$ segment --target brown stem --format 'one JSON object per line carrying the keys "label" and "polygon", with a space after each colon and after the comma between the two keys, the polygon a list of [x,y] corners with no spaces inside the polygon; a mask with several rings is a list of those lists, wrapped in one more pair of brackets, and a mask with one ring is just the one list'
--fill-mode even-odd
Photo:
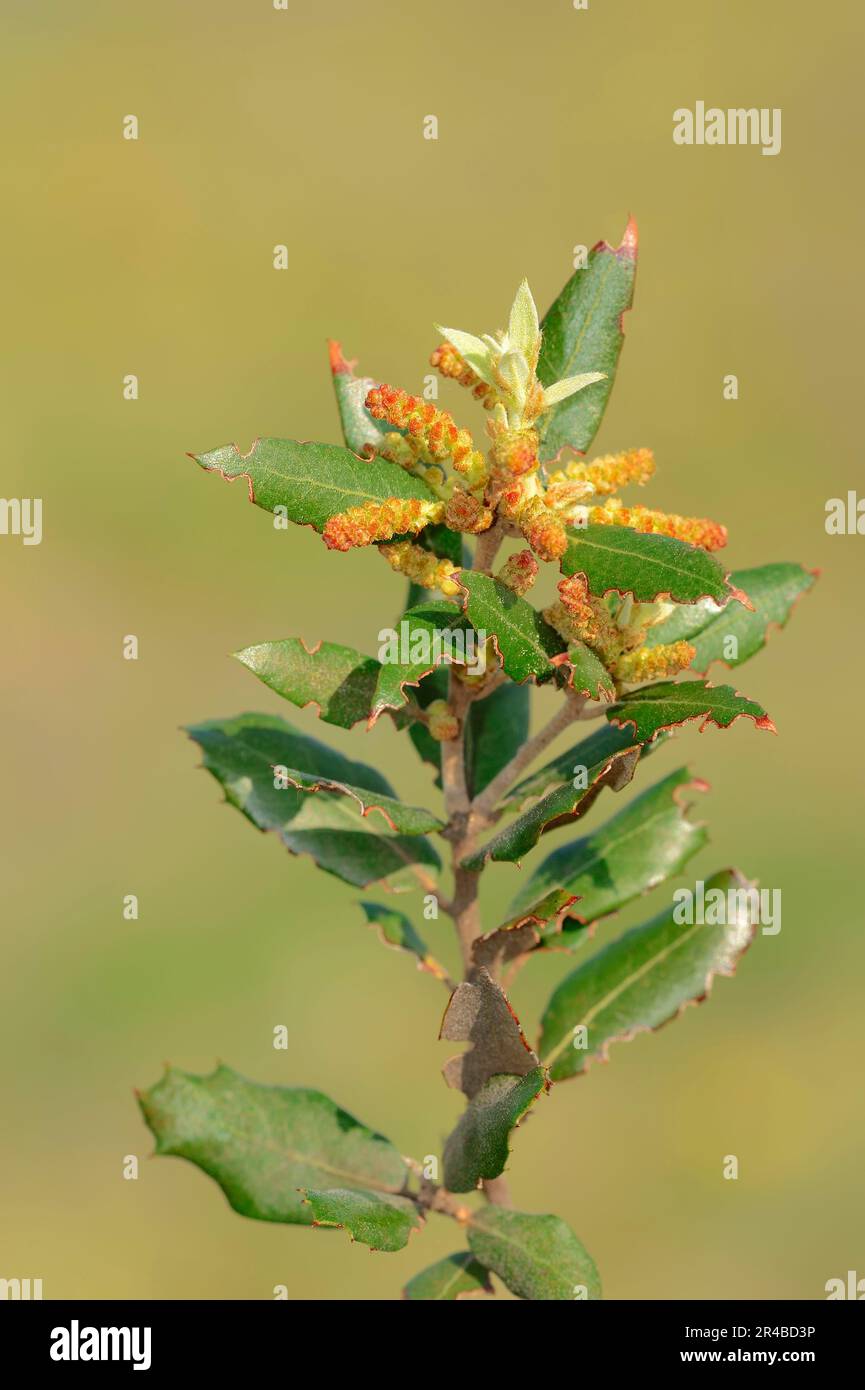
{"label": "brown stem", "polygon": [[471,805],[471,820],[478,828],[489,821],[501,797],[516,780],[522,770],[526,767],[569,725],[581,716],[584,699],[567,691],[564,703],[549,722],[534,737],[527,740],[508,763],[492,780]]}
{"label": "brown stem", "polygon": [[497,520],[487,531],[480,534],[476,545],[472,568],[481,571],[491,571],[497,553],[503,538],[502,528]]}
{"label": "brown stem", "polygon": [[508,1182],[503,1175],[493,1179],[483,1180],[483,1192],[488,1201],[492,1204],[504,1207],[512,1207],[512,1202]]}

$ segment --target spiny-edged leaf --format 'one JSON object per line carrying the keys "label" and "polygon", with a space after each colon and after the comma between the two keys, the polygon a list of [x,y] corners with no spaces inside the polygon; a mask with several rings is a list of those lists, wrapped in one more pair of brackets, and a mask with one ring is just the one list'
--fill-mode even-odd
{"label": "spiny-edged leaf", "polygon": [[[656,1029],[676,1016],[689,1004],[703,1001],[716,974],[733,975],[737,962],[753,938],[755,914],[747,892],[750,886],[735,870],[725,870],[714,875],[705,885],[706,902],[725,902],[722,925],[712,912],[689,911],[681,889],[674,896],[678,901],[648,922],[629,931],[569,974],[554,992],[543,1015],[539,1051],[550,1068],[551,1080],[558,1081],[583,1072],[594,1059],[606,1060],[611,1042],[629,1040],[640,1032]],[[706,922],[685,920],[687,916],[711,918]]]}
{"label": "spiny-edged leaf", "polygon": [[334,779],[384,802],[394,796],[389,783],[376,770],[347,758],[317,741],[297,732],[285,721],[273,715],[246,714],[230,719],[208,721],[186,730],[203,749],[205,766],[225,789],[226,800],[240,810],[260,830],[277,832],[285,846],[294,854],[309,853],[321,868],[360,888],[385,879],[393,888],[408,886],[412,879],[407,867],[412,864],[440,865],[439,857],[431,844],[420,835],[392,834],[382,816],[360,818],[355,799],[323,791],[313,794],[288,786],[275,785],[275,766]]}
{"label": "spiny-edged leaf", "polygon": [[462,867],[480,872],[488,860],[519,862],[538,842],[543,833],[577,819],[588,811],[602,788],[607,785],[618,791],[631,780],[640,754],[640,745],[634,740],[621,751],[611,754],[604,751],[596,763],[586,769],[586,786],[575,786],[572,778],[556,787],[499,832],[481,848],[462,861]]}
{"label": "spiny-edged leaf", "polygon": [[499,1276],[510,1290],[520,1298],[534,1301],[600,1299],[602,1295],[599,1275],[592,1259],[569,1226],[557,1216],[527,1214],[495,1206],[489,1206],[472,1215],[468,1230],[469,1246],[481,1263]]}
{"label": "spiny-edged leaf", "polygon": [[661,730],[673,728],[695,719],[702,719],[701,733],[711,724],[727,729],[739,716],[752,718],[758,728],[776,732],[775,725],[762,706],[742,696],[731,686],[714,686],[703,680],[680,682],[666,681],[640,687],[629,692],[607,712],[607,717],[613,724],[634,729],[634,738],[641,742],[650,740]]}
{"label": "spiny-edged leaf", "polygon": [[551,658],[562,652],[564,643],[559,635],[528,602],[499,581],[480,572],[462,570],[458,581],[464,592],[465,612],[476,631],[485,633],[487,638],[493,638],[505,672],[513,681],[522,682],[532,677],[539,681],[549,678],[554,670]]}
{"label": "spiny-edged leaf", "polygon": [[582,926],[557,932],[554,925],[539,934],[544,946],[569,948],[572,937],[583,938],[582,927],[622,908],[625,904],[681,871],[684,865],[709,840],[706,828],[688,820],[683,795],[692,790],[707,790],[706,783],[692,779],[687,768],[680,768],[646,791],[590,835],[555,849],[538,867],[513,899],[509,911],[515,914],[528,911],[539,895],[558,890],[576,895],[577,900],[567,915]]}
{"label": "spiny-edged leaf", "polygon": [[310,773],[286,766],[285,778],[291,785],[309,793],[335,793],[349,797],[355,801],[363,818],[374,813],[383,818],[391,830],[404,835],[413,835],[443,829],[445,822],[428,810],[404,804],[396,798],[369,791],[362,787],[327,778],[317,773]]}
{"label": "spiny-edged leaf", "polygon": [[722,604],[737,596],[729,586],[723,565],[707,551],[671,537],[640,532],[627,527],[591,523],[582,528],[569,530],[569,541],[560,563],[563,575],[584,574],[593,595],[600,597],[610,592],[631,593],[636,600],[649,602],[668,597],[677,602],[690,603],[708,597]]}
{"label": "spiny-edged leaf", "polygon": [[235,657],[264,683],[281,696],[300,708],[314,703],[321,720],[339,727],[348,728],[370,715],[380,663],[352,648],[322,641],[310,650],[301,639],[289,638],[255,645],[234,653]]}
{"label": "spiny-edged leaf", "polygon": [[510,760],[528,737],[530,705],[529,687],[507,683],[494,690],[489,696],[476,701],[470,706],[466,727],[466,771],[469,794],[477,796]]}
{"label": "spiny-edged leaf", "polygon": [[565,889],[555,888],[543,897],[518,911],[511,919],[495,930],[477,938],[472,945],[472,958],[475,964],[484,966],[492,972],[500,970],[505,964],[535,948],[543,939],[545,927],[552,922],[551,933],[556,941],[562,933],[557,929],[566,910],[577,900],[575,895]]}
{"label": "spiny-edged leaf", "polygon": [[328,345],[333,382],[345,444],[357,455],[369,455],[379,448],[387,434],[396,432],[392,426],[375,420],[365,408],[364,401],[370,389],[381,384],[376,379],[368,377],[358,377],[354,375],[355,360],[349,361],[344,358],[340,342],[330,339]]}
{"label": "spiny-edged leaf", "polygon": [[[408,701],[405,685],[415,686],[437,666],[468,654],[465,637],[470,627],[459,606],[447,600],[429,600],[403,614],[398,626],[380,647],[381,665],[378,673],[372,708],[372,723],[386,710],[402,708]],[[473,643],[474,634],[469,633]]]}
{"label": "spiny-edged leaf", "polygon": [[143,1115],[156,1140],[156,1154],[184,1157],[217,1181],[234,1210],[256,1219],[310,1225],[314,1216],[297,1189],[304,1186],[357,1186],[391,1194],[402,1192],[408,1182],[407,1164],[390,1141],[361,1123],[318,1090],[265,1085],[248,1080],[223,1064],[207,1076],[196,1076],[171,1067],[151,1089],[138,1096]]}
{"label": "spiny-edged leaf", "polygon": [[472,1098],[446,1142],[443,1157],[444,1186],[451,1192],[462,1193],[474,1190],[483,1179],[491,1180],[503,1172],[510,1154],[509,1137],[545,1086],[545,1075],[542,1067],[537,1067],[524,1076],[496,1075],[490,1078]]}
{"label": "spiny-edged leaf", "polygon": [[365,901],[360,903],[369,924],[376,926],[381,942],[391,948],[405,952],[416,957],[419,969],[423,969],[441,980],[447,980],[447,971],[430,955],[426,944],[416,931],[409,918],[401,911],[376,903]]}
{"label": "spiny-edged leaf", "polygon": [[553,458],[565,444],[585,452],[596,434],[612,389],[623,340],[622,316],[631,307],[637,258],[637,227],[630,218],[620,246],[615,249],[602,240],[589,253],[586,266],[575,271],[545,315],[541,325],[543,338],[537,373],[542,385],[549,386],[560,379],[590,371],[605,372],[605,378],[561,402],[542,418],[540,432],[542,462]]}
{"label": "spiny-edged leaf", "polygon": [[569,646],[567,652],[556,658],[553,664],[566,674],[567,685],[576,692],[596,700],[615,696],[615,682],[613,678],[593,651],[583,643],[574,641]]}
{"label": "spiny-edged leaf", "polygon": [[[595,729],[592,733],[515,785],[499,803],[505,810],[519,810],[531,797],[540,796],[551,788],[573,779],[578,769],[592,769],[633,748],[634,744],[630,731],[605,724]],[[660,747],[661,737],[655,743],[643,749],[643,756],[647,756],[651,748]]]}
{"label": "spiny-edged leaf", "polygon": [[410,1301],[452,1301],[486,1295],[494,1292],[488,1273],[469,1251],[461,1251],[450,1255],[423,1270],[408,1282],[403,1291],[403,1298]]}
{"label": "spiny-edged leaf", "polygon": [[344,1228],[352,1240],[367,1245],[373,1250],[395,1252],[405,1247],[412,1232],[421,1230],[425,1221],[416,1204],[411,1199],[380,1192],[342,1188],[319,1190],[307,1188],[301,1193],[312,1215],[311,1224],[315,1226]]}
{"label": "spiny-edged leaf", "polygon": [[439,1038],[452,1041],[471,1041],[472,1048],[448,1060],[442,1070],[447,1083],[472,1098],[491,1077],[498,1074],[525,1075],[538,1066],[538,1059],[528,1042],[504,992],[483,967],[473,971],[471,979],[461,983],[453,993],[443,1018]]}
{"label": "spiny-edged leaf", "polygon": [[698,674],[705,674],[713,662],[719,661],[731,668],[742,664],[766,644],[770,627],[784,628],[799,598],[816,583],[817,573],[794,563],[774,563],[731,573],[730,582],[747,594],[754,606],[753,612],[738,604],[731,604],[720,610],[711,600],[676,608],[669,618],[649,630],[645,645],[652,647],[685,639],[694,646],[696,654],[689,669]]}
{"label": "spiny-edged leaf", "polygon": [[229,482],[241,477],[247,481],[250,501],[271,512],[278,506],[285,507],[288,519],[298,524],[308,525],[320,532],[332,517],[368,502],[383,502],[389,498],[432,500],[433,494],[425,483],[398,465],[378,457],[371,461],[359,458],[350,449],[335,445],[263,437],[255,441],[248,453],[243,454],[232,444],[194,458],[205,470],[216,472]]}

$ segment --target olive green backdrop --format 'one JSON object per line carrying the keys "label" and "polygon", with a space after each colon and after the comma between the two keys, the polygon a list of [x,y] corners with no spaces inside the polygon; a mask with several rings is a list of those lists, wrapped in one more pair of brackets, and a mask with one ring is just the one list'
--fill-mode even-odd
{"label": "olive green backdrop", "polygon": [[[225,654],[251,642],[293,634],[373,648],[402,599],[402,585],[373,554],[329,555],[311,530],[277,532],[237,487],[203,475],[183,455],[261,434],[338,438],[324,339],[332,334],[375,375],[417,388],[440,320],[479,331],[499,326],[525,273],[543,309],[570,273],[573,245],[619,239],[630,211],[639,219],[642,262],[617,385],[597,446],[652,445],[660,471],[646,502],[727,521],[733,566],[790,558],[823,568],[820,585],[738,681],[770,710],[780,734],[684,730],[651,777],[686,760],[713,784],[698,810],[713,827],[695,874],[732,862],[783,893],[783,932],[757,941],[735,980],[660,1034],[613,1048],[611,1063],[555,1090],[517,1137],[509,1175],[517,1205],[566,1217],[598,1260],[608,1297],[821,1297],[826,1279],[864,1268],[862,1078],[861,537],[825,535],[824,502],[861,485],[860,188],[861,7],[851,3],[595,0],[581,13],[568,0],[327,3],[275,11],[269,0],[152,0],[146,5],[8,2],[3,17],[4,332],[2,493],[45,499],[42,546],[0,536],[4,629],[1,1276],[42,1277],[46,1297],[268,1298],[281,1282],[293,1297],[387,1299],[422,1265],[460,1244],[452,1224],[437,1219],[398,1256],[372,1255],[335,1233],[257,1224],[233,1215],[215,1184],[180,1160],[143,1161],[153,1148],[132,1096],[171,1063],[207,1071],[218,1056],[253,1078],[319,1087],[416,1156],[439,1151],[462,1103],[437,1074],[448,1049],[435,1041],[445,993],[366,929],[349,888],[289,855],[226,807],[178,725],[281,703]],[[783,149],[675,147],[671,112],[696,103],[783,108]],[[343,734],[284,708],[306,730],[390,769],[406,797],[435,804],[427,772],[390,729]],[[513,1001],[530,1029],[567,960],[525,969]],[[488,880],[489,923],[512,894],[519,870],[499,865]],[[660,907],[664,891],[602,929],[608,935]],[[446,386],[442,400],[478,427],[477,406]],[[428,930],[434,950],[453,962],[444,921]],[[125,893],[140,895],[140,921],[121,919]],[[123,1156],[141,1156],[139,1181],[122,1180]],[[722,400],[724,374],[739,375],[740,400]],[[122,636],[139,636],[140,660],[122,660]],[[121,399],[125,374],[140,376],[140,400]],[[121,139],[124,115],[140,117],[140,140]],[[739,1156],[739,1181],[722,1180],[722,1158]],[[439,117],[438,142],[421,138],[425,115]],[[272,269],[274,244],[287,244],[289,269]],[[288,1025],[288,1051],[270,1045],[277,1023]]]}

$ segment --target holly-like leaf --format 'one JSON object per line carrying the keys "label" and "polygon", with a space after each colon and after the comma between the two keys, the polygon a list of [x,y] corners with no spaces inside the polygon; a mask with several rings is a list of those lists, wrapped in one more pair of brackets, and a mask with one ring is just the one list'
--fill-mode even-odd
{"label": "holly-like leaf", "polygon": [[568,1225],[556,1216],[527,1214],[491,1205],[473,1214],[468,1229],[469,1245],[481,1264],[498,1275],[510,1290],[520,1298],[534,1301],[600,1299],[602,1295],[599,1275],[592,1259]]}
{"label": "holly-like leaf", "polygon": [[355,800],[363,818],[373,814],[383,817],[390,830],[406,835],[414,835],[444,829],[445,822],[428,810],[404,804],[395,797],[372,792],[363,787],[327,778],[318,773],[308,773],[300,769],[286,767],[284,775],[286,781],[292,786],[309,793],[327,792],[346,796]]}
{"label": "holly-like leaf", "polygon": [[573,778],[558,785],[498,833],[482,847],[462,861],[462,867],[479,872],[488,860],[518,862],[538,843],[542,834],[561,825],[570,823],[586,813],[604,786],[619,790],[631,780],[640,754],[640,746],[635,740],[623,750],[611,755],[604,751],[595,764],[587,768],[585,779],[579,778],[576,787]]}
{"label": "holly-like leaf", "polygon": [[328,345],[333,382],[345,444],[356,454],[363,456],[372,454],[379,448],[387,434],[397,432],[390,426],[374,419],[365,408],[364,402],[369,390],[382,383],[373,378],[355,376],[353,370],[356,365],[356,360],[349,361],[344,358],[340,342],[329,340]]}
{"label": "holly-like leaf", "polygon": [[472,1048],[450,1059],[442,1069],[447,1085],[462,1090],[471,1100],[492,1076],[502,1074],[523,1076],[538,1066],[538,1059],[528,1043],[504,992],[484,968],[478,968],[469,981],[462,982],[453,993],[443,1018],[439,1038],[452,1041],[472,1041]]}
{"label": "holly-like leaf", "polygon": [[487,697],[477,700],[470,706],[466,727],[466,771],[469,795],[477,796],[510,760],[528,737],[530,704],[529,687],[508,682],[492,691]]}
{"label": "holly-like leaf", "polygon": [[681,800],[687,792],[708,790],[705,783],[692,778],[687,768],[680,768],[646,791],[590,835],[557,848],[538,867],[513,899],[509,911],[514,914],[529,911],[538,897],[558,891],[575,895],[576,900],[567,915],[581,926],[557,931],[554,924],[539,934],[545,946],[570,947],[573,937],[582,938],[584,926],[617,910],[679,872],[709,838],[705,826],[691,822],[687,817],[688,805]]}
{"label": "holly-like leaf", "polygon": [[474,1190],[483,1179],[492,1180],[503,1172],[510,1154],[509,1137],[545,1086],[544,1069],[538,1066],[524,1076],[504,1075],[491,1076],[473,1097],[445,1144],[443,1159],[444,1186],[451,1192],[462,1193]]}
{"label": "holly-like leaf", "polygon": [[504,670],[513,681],[522,682],[533,676],[538,682],[547,679],[555,673],[551,658],[563,652],[564,641],[528,602],[499,581],[481,572],[463,570],[458,581],[465,595],[464,604],[467,617],[477,632],[493,639]]}
{"label": "holly-like leaf", "polygon": [[246,714],[231,719],[208,721],[186,730],[203,749],[205,766],[224,788],[227,801],[239,809],[260,830],[275,831],[292,854],[310,853],[319,867],[358,887],[385,880],[396,889],[412,882],[406,866],[417,864],[438,866],[441,860],[432,845],[420,834],[393,834],[383,814],[361,817],[355,796],[322,791],[311,794],[294,786],[283,786],[274,768],[288,768],[296,778],[308,774],[311,781],[331,781],[360,792],[361,799],[385,807],[392,821],[393,788],[375,769],[353,761],[313,739],[296,732],[286,721],[272,715]]}
{"label": "holly-like leaf", "polygon": [[393,949],[403,951],[415,957],[419,968],[444,981],[448,980],[447,971],[430,955],[426,944],[416,931],[409,918],[401,911],[376,903],[365,901],[360,903],[369,924],[376,927],[382,943]]}
{"label": "holly-like leaf", "polygon": [[415,1202],[408,1198],[380,1192],[343,1188],[326,1190],[303,1189],[302,1195],[312,1215],[311,1225],[322,1227],[337,1227],[345,1229],[351,1239],[378,1251],[395,1252],[405,1247],[412,1232],[421,1230],[425,1221]]}
{"label": "holly-like leaf", "polygon": [[613,678],[593,651],[583,643],[572,641],[566,652],[555,658],[553,664],[566,674],[567,685],[576,692],[596,700],[613,698],[615,694],[615,682]]}
{"label": "holly-like leaf", "polygon": [[262,1220],[312,1225],[313,1215],[297,1188],[338,1183],[370,1189],[382,1194],[398,1194],[406,1188],[409,1174],[405,1161],[389,1141],[354,1118],[318,1090],[265,1085],[249,1081],[223,1064],[207,1076],[196,1076],[171,1067],[151,1089],[138,1096],[143,1115],[156,1140],[156,1154],[178,1156],[194,1163],[218,1183],[233,1208],[240,1214]]}
{"label": "holly-like leaf", "polygon": [[487,1272],[469,1251],[461,1251],[450,1255],[430,1266],[412,1278],[403,1289],[403,1298],[410,1301],[452,1301],[492,1294],[494,1290]]}
{"label": "holly-like leaf", "polygon": [[382,658],[372,704],[371,722],[375,722],[386,709],[401,709],[409,702],[405,686],[416,686],[438,666],[468,655],[466,635],[475,640],[464,615],[457,605],[446,600],[430,600],[406,612],[388,642],[381,644]]}
{"label": "holly-like leaf", "polygon": [[555,888],[543,897],[518,911],[509,921],[493,931],[476,938],[472,947],[472,958],[475,964],[484,966],[492,972],[500,970],[506,964],[538,946],[545,934],[543,930],[548,924],[553,924],[550,929],[554,939],[558,940],[562,919],[568,908],[577,900],[575,895],[565,889]]}
{"label": "holly-like leaf", "polygon": [[[634,746],[630,731],[605,723],[597,728],[589,735],[516,784],[501,801],[500,806],[507,810],[518,810],[531,798],[541,795],[550,789],[572,779],[582,769],[588,771],[632,750]],[[664,736],[659,736],[655,743],[642,749],[642,756],[647,756],[650,750],[660,746]]]}
{"label": "holly-like leaf", "polygon": [[689,669],[698,674],[705,674],[713,662],[719,661],[730,668],[740,665],[765,646],[771,628],[785,626],[797,602],[816,583],[817,573],[794,563],[774,563],[732,573],[729,582],[746,593],[754,606],[753,612],[738,604],[731,604],[719,610],[711,600],[676,608],[669,618],[649,630],[646,640],[647,648],[684,639],[692,644],[696,653]]}
{"label": "holly-like leaf", "polygon": [[290,638],[255,645],[234,653],[235,657],[264,683],[278,694],[300,708],[313,703],[321,720],[347,729],[370,716],[380,662],[352,648],[324,642],[308,649],[302,639]]}
{"label": "holly-like leaf", "polygon": [[321,532],[332,517],[369,502],[381,503],[389,498],[434,500],[434,495],[424,482],[398,465],[378,457],[371,461],[360,458],[349,449],[337,445],[272,438],[260,438],[245,455],[233,444],[192,458],[207,471],[215,472],[230,482],[242,477],[247,482],[250,501],[272,513],[277,506],[284,507],[287,518],[300,525],[308,525]]}
{"label": "holly-like leaf", "polygon": [[715,874],[705,885],[704,911],[693,893],[690,911],[683,890],[677,890],[676,903],[645,924],[631,930],[569,974],[552,995],[543,1016],[539,1050],[555,1082],[583,1072],[594,1059],[607,1060],[610,1043],[629,1040],[641,1032],[655,1029],[679,1015],[688,1004],[701,1002],[709,992],[715,974],[732,975],[738,961],[753,939],[756,915],[750,885],[733,869]]}
{"label": "holly-like leaf", "polygon": [[590,371],[605,372],[605,378],[559,403],[540,420],[541,461],[552,459],[567,444],[581,453],[589,447],[598,429],[612,389],[623,341],[622,318],[632,303],[638,244],[636,223],[630,218],[620,246],[615,249],[602,240],[589,253],[586,266],[575,271],[547,312],[541,324],[543,339],[537,374],[545,388],[562,379]]}
{"label": "holly-like leaf", "polygon": [[666,681],[640,687],[629,692],[606,713],[612,723],[624,727],[633,727],[635,739],[642,742],[652,739],[659,731],[673,728],[695,719],[702,719],[701,733],[711,724],[727,729],[737,718],[747,716],[753,720],[758,728],[776,732],[775,725],[762,706],[742,696],[731,686],[714,686],[706,680],[688,680],[682,682]]}
{"label": "holly-like leaf", "polygon": [[585,574],[592,595],[599,597],[609,593],[632,594],[636,600],[648,602],[668,598],[680,603],[692,603],[708,597],[721,604],[742,596],[729,585],[723,565],[707,551],[671,537],[636,531],[628,527],[591,523],[581,528],[568,530],[569,541],[560,563],[563,575]]}

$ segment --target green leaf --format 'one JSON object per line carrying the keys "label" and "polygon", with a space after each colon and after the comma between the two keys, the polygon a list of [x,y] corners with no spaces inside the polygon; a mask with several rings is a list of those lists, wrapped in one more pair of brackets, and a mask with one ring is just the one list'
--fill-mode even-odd
{"label": "green leaf", "polygon": [[[386,710],[403,708],[408,702],[405,685],[416,686],[440,664],[449,664],[452,651],[458,661],[461,653],[467,655],[463,636],[456,644],[449,635],[464,634],[470,627],[458,605],[446,600],[430,600],[404,613],[390,642],[399,658],[392,660],[383,641],[381,650],[383,657],[377,679],[372,706],[372,723]],[[412,659],[417,652],[418,659]]]}
{"label": "green leaf", "polygon": [[274,767],[290,768],[293,775],[308,774],[311,781],[333,779],[369,800],[389,809],[394,795],[389,783],[375,769],[349,759],[315,740],[296,732],[286,721],[272,715],[246,714],[231,719],[208,721],[186,730],[203,749],[204,765],[224,788],[227,801],[241,811],[258,829],[275,831],[292,854],[310,853],[319,867],[358,887],[386,879],[393,887],[410,886],[412,879],[406,867],[412,864],[440,865],[439,856],[427,840],[416,834],[392,834],[382,815],[361,819],[354,796],[322,791],[314,794],[291,787],[274,786]]}
{"label": "green leaf", "polygon": [[394,797],[368,791],[363,787],[329,779],[319,774],[306,772],[295,768],[286,768],[285,778],[292,786],[309,793],[327,792],[348,796],[356,802],[363,818],[374,812],[383,818],[391,830],[404,835],[415,835],[444,828],[445,822],[424,808],[406,805]]}
{"label": "green leaf", "polygon": [[447,971],[430,955],[426,944],[416,931],[409,918],[401,911],[376,903],[365,901],[359,904],[365,914],[368,923],[376,927],[382,943],[391,948],[408,953],[417,959],[418,967],[447,982]]}
{"label": "green leaf", "polygon": [[[677,608],[667,620],[649,629],[645,646],[652,647],[685,639],[694,646],[696,654],[689,669],[698,674],[705,674],[713,662],[720,661],[730,668],[740,665],[765,646],[771,627],[784,628],[797,602],[816,583],[817,573],[794,563],[775,563],[731,573],[730,582],[746,593],[754,606],[753,612],[736,603],[719,610],[711,601]],[[730,639],[735,639],[735,645],[728,645]]]}
{"label": "green leaf", "polygon": [[572,937],[582,938],[584,926],[616,911],[680,871],[709,838],[705,826],[689,822],[681,796],[689,790],[707,790],[706,783],[693,780],[687,768],[680,768],[646,791],[590,835],[557,848],[538,867],[512,900],[509,913],[527,912],[538,897],[558,890],[575,895],[578,901],[567,915],[581,925],[574,930],[555,931],[555,925],[539,933],[544,946],[569,947]]}
{"label": "green leaf", "polygon": [[738,595],[729,586],[724,568],[715,557],[704,550],[668,536],[639,532],[628,527],[591,523],[581,528],[568,530],[569,542],[559,565],[564,575],[584,574],[593,595],[601,597],[610,592],[631,593],[637,601],[653,602],[660,597],[668,597],[677,602],[691,603],[707,597],[724,603]]}
{"label": "green leaf", "polygon": [[540,944],[544,935],[543,929],[549,923],[556,923],[551,933],[555,942],[561,938],[560,921],[567,908],[575,902],[575,895],[566,890],[556,888],[537,901],[520,911],[500,927],[475,939],[472,946],[472,958],[475,964],[484,966],[492,973],[497,973],[510,961],[525,954]]}
{"label": "green leaf", "polygon": [[[730,975],[754,936],[754,913],[746,895],[750,885],[733,869],[715,874],[705,885],[706,903],[716,889],[725,902],[725,924],[718,923],[713,912],[688,911],[683,889],[675,893],[676,903],[645,924],[631,930],[569,974],[552,995],[543,1016],[539,1053],[549,1066],[551,1079],[558,1081],[583,1072],[594,1059],[607,1060],[610,1043],[632,1039],[637,1033],[656,1029],[677,1016],[688,1004],[700,1002],[708,995],[715,974]],[[711,918],[708,922],[680,920],[687,916]],[[574,1033],[577,1028],[585,1029],[585,1036]]]}
{"label": "green leaf", "polygon": [[468,1231],[469,1246],[482,1264],[498,1275],[512,1292],[522,1299],[537,1301],[588,1299],[596,1300],[602,1297],[599,1275],[591,1257],[566,1223],[554,1215],[532,1215],[494,1206],[490,1206],[472,1215]]}
{"label": "green leaf", "polygon": [[541,461],[553,459],[565,444],[581,452],[589,447],[598,429],[613,386],[623,339],[622,323],[623,313],[631,307],[637,259],[637,227],[630,218],[621,244],[616,250],[602,240],[589,253],[586,267],[576,270],[542,320],[543,339],[537,374],[545,388],[564,378],[591,370],[605,372],[605,379],[564,400],[540,420]]}
{"label": "green leaf", "polygon": [[554,663],[567,674],[567,686],[577,692],[595,700],[613,697],[616,691],[615,681],[599,659],[591,649],[582,643],[573,641],[566,653]]}
{"label": "green leaf", "polygon": [[287,518],[298,524],[311,526],[320,533],[332,517],[369,502],[382,502],[389,498],[432,500],[434,495],[424,482],[397,465],[379,457],[371,461],[359,458],[349,449],[334,445],[263,437],[255,441],[248,453],[241,454],[234,443],[193,458],[207,471],[216,472],[229,482],[243,477],[248,485],[250,501],[272,513],[277,506],[285,507]]}
{"label": "green leaf", "polygon": [[336,1188],[327,1190],[304,1189],[303,1196],[312,1214],[312,1226],[344,1228],[352,1240],[367,1245],[373,1250],[395,1252],[405,1247],[412,1232],[421,1230],[425,1221],[415,1203],[408,1198],[372,1191]]}
{"label": "green leaf", "polygon": [[[424,724],[413,719],[408,725],[408,735],[421,759],[436,770],[434,784],[441,789],[441,742],[433,738]],[[447,698],[449,682],[449,676],[446,668],[442,667],[433,671],[421,680],[414,695],[415,702],[423,709],[435,700]]]}
{"label": "green leaf", "polygon": [[631,780],[640,752],[639,744],[635,740],[619,752],[610,755],[605,749],[594,764],[586,769],[586,786],[574,787],[573,778],[556,787],[492,838],[487,844],[462,861],[462,867],[479,872],[488,860],[518,862],[538,843],[542,833],[577,819],[590,808],[603,786],[608,785],[618,790]]}
{"label": "green leaf", "polygon": [[318,1090],[257,1084],[244,1078],[223,1064],[208,1076],[196,1076],[171,1067],[151,1089],[138,1096],[143,1115],[156,1140],[156,1154],[184,1157],[217,1181],[232,1207],[240,1214],[262,1220],[312,1225],[313,1213],[303,1202],[298,1187],[338,1182],[391,1194],[402,1192],[409,1176],[405,1162],[391,1142],[355,1119]]}
{"label": "green leaf", "polygon": [[329,352],[333,383],[338,407],[344,440],[349,449],[358,455],[369,455],[380,447],[386,435],[390,433],[403,433],[374,419],[365,408],[364,401],[370,389],[381,384],[375,378],[354,376],[353,369],[357,362],[344,359],[340,343],[329,339]]}
{"label": "green leaf", "polygon": [[466,1251],[452,1254],[430,1266],[412,1278],[403,1289],[403,1298],[410,1301],[452,1301],[494,1293],[488,1273],[470,1253]]}
{"label": "green leaf", "polygon": [[493,1179],[503,1172],[510,1154],[509,1139],[510,1131],[517,1126],[545,1086],[544,1068],[537,1067],[524,1076],[496,1075],[490,1078],[473,1097],[445,1144],[443,1159],[444,1186],[451,1192],[462,1193],[474,1190],[483,1179]]}
{"label": "green leaf", "polygon": [[466,728],[466,769],[469,795],[477,796],[512,758],[528,737],[530,706],[529,687],[506,683],[470,705]]}
{"label": "green leaf", "polygon": [[654,737],[659,731],[679,726],[690,720],[702,718],[701,733],[710,724],[726,729],[738,718],[746,716],[754,720],[757,727],[777,733],[772,721],[761,705],[742,696],[730,686],[714,686],[703,680],[666,681],[640,687],[629,692],[606,712],[608,720],[622,727],[633,725],[635,739],[644,742]]}
{"label": "green leaf", "polygon": [[476,632],[493,638],[505,672],[513,681],[522,682],[532,676],[537,680],[545,680],[554,674],[554,667],[551,658],[562,652],[564,641],[529,603],[500,582],[480,572],[463,570],[458,581],[466,596],[464,602],[465,611]]}
{"label": "green leaf", "polygon": [[278,694],[300,708],[313,703],[321,720],[347,729],[370,716],[380,662],[351,648],[324,642],[309,650],[302,639],[289,638],[255,645],[232,654],[263,682]]}
{"label": "green leaf", "polygon": [[[551,788],[573,779],[577,768],[592,769],[632,750],[635,746],[629,731],[606,724],[599,726],[589,735],[516,784],[501,801],[501,807],[508,810],[519,810],[531,797],[540,796]],[[642,749],[642,755],[646,757],[651,749],[661,745],[660,737],[655,743]]]}

